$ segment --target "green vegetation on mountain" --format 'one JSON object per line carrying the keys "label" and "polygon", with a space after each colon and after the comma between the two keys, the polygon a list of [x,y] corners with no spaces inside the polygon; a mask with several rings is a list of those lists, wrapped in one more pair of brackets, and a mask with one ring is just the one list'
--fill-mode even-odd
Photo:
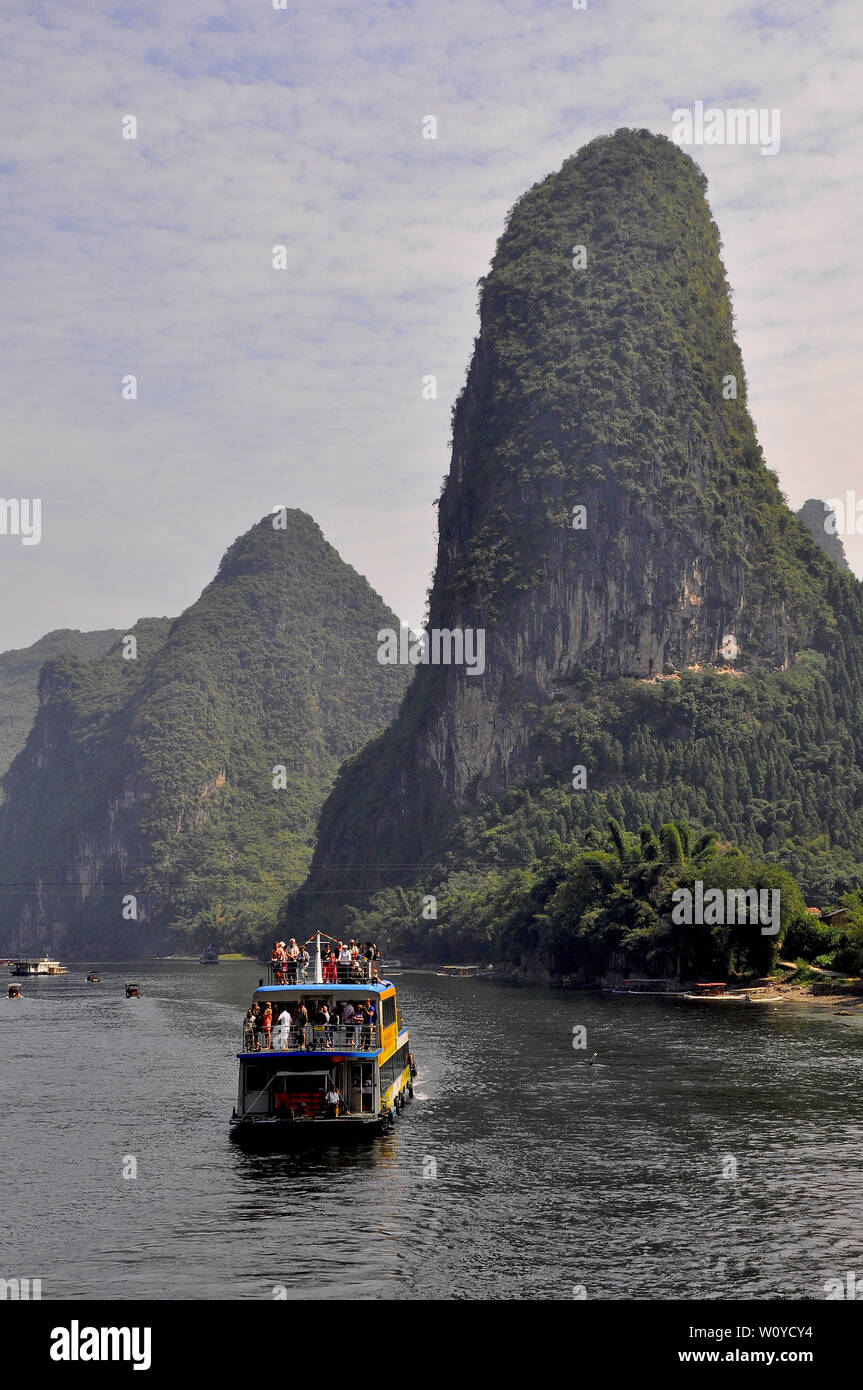
{"label": "green vegetation on mountain", "polygon": [[[792,929],[805,927],[808,918],[800,891],[787,871],[751,858],[735,847],[718,842],[716,831],[695,836],[686,821],[661,825],[656,833],[648,825],[632,836],[612,817],[605,832],[591,827],[565,849],[559,841],[546,842],[545,852],[522,867],[498,868],[472,879],[457,867],[441,886],[436,921],[420,921],[421,900],[417,892],[390,888],[376,895],[370,909],[349,924],[364,936],[370,930],[400,949],[436,958],[502,962],[573,977],[588,984],[613,967],[641,974],[718,978],[767,974],[774,967],[781,943]],[[750,920],[719,925],[673,922],[674,890],[694,887],[699,880],[706,894],[713,888],[779,890],[780,930],[772,935]]]}
{"label": "green vegetation on mountain", "polygon": [[[42,704],[27,746],[4,779],[8,800],[0,815],[0,861],[6,907],[4,940],[64,943],[67,950],[101,944],[128,955],[165,947],[166,941],[197,947],[209,938],[226,947],[256,946],[272,926],[276,907],[307,870],[317,814],[340,762],[394,716],[408,679],[406,668],[378,666],[376,632],[398,622],[362,577],[342,561],[307,514],[288,510],[284,529],[267,517],[229,548],[213,581],[181,618],[136,626],[138,659],[124,660],[122,643],[94,663],[64,659],[49,665],[42,675]],[[123,901],[129,895],[136,897],[137,919],[123,919]]]}
{"label": "green vegetation on mountain", "polygon": [[37,691],[40,671],[45,662],[66,654],[84,662],[101,655],[122,635],[119,630],[101,630],[89,632],[61,629],[50,632],[28,647],[0,653],[0,778],[24,746],[38,708]]}
{"label": "green vegetation on mountain", "polygon": [[[525,930],[537,875],[564,873],[611,819],[632,830],[687,821],[696,836],[714,830],[752,871],[790,872],[810,904],[830,904],[863,885],[863,587],[812,531],[812,517],[795,518],[762,456],[746,403],[746,384],[716,227],[706,202],[704,176],[689,157],[662,136],[624,130],[592,142],[517,201],[480,290],[480,331],[464,389],[454,411],[452,465],[440,498],[438,563],[430,598],[430,627],[481,627],[486,633],[486,671],[480,679],[458,668],[420,667],[395,723],[345,765],[322,811],[311,876],[285,913],[373,934],[400,891],[411,904],[414,930],[446,954],[445,932],[460,932],[473,911],[501,915],[507,893],[526,892],[507,951]],[[422,893],[440,900],[437,924],[420,916]],[[573,507],[586,508],[586,528],[572,526]],[[586,787],[572,787],[573,767],[585,768]],[[555,959],[548,936],[540,937],[545,958]],[[368,927],[358,917],[373,894]]]}

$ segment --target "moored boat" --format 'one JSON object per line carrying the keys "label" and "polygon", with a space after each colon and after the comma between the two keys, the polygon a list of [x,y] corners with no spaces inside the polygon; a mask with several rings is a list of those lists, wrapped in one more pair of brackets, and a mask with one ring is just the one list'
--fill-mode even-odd
{"label": "moored boat", "polygon": [[[410,1050],[410,1035],[399,1014],[395,987],[390,980],[353,983],[323,981],[319,938],[315,950],[313,979],[304,983],[259,985],[252,995],[261,1012],[256,1026],[243,1025],[243,1050],[239,1053],[238,1102],[231,1119],[231,1138],[265,1144],[343,1143],[379,1134],[392,1127],[412,1093],[416,1069]],[[264,1025],[267,1005],[272,1007],[269,1029]],[[283,1012],[290,1016],[290,1024],[278,1021]]]}
{"label": "moored boat", "polygon": [[783,1002],[783,996],[778,994],[766,995],[761,993],[758,988],[734,990],[729,991],[725,982],[711,982],[707,983],[697,983],[694,987],[694,992],[685,992],[677,996],[685,1001],[730,1004],[774,1004]]}
{"label": "moored boat", "polygon": [[46,957],[34,959],[30,958],[13,961],[10,967],[10,973],[15,976],[23,977],[47,975],[54,976],[68,973],[68,967],[62,966],[59,961]]}

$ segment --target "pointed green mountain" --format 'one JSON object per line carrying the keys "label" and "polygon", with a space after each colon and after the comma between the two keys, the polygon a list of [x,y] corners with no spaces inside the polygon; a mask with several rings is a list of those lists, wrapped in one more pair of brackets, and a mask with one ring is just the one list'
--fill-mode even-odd
{"label": "pointed green mountain", "polygon": [[122,642],[96,661],[59,660],[46,666],[41,679],[41,707],[26,746],[5,777],[6,804],[0,812],[0,861],[6,910],[1,934],[5,947],[146,954],[186,939],[193,948],[211,936],[221,946],[257,943],[284,894],[303,877],[310,858],[315,819],[340,763],[393,718],[408,679],[403,668],[381,669],[376,660],[376,632],[397,621],[363,578],[341,560],[308,515],[288,510],[284,529],[267,517],[231,546],[201,597],[176,621],[159,620],[131,630],[138,640],[137,658],[124,659]]}
{"label": "pointed green mountain", "polygon": [[[623,130],[592,142],[522,197],[513,209],[481,289],[480,334],[454,417],[452,462],[439,503],[439,549],[430,603],[430,627],[483,629],[487,664],[481,677],[457,666],[421,665],[395,724],[345,766],[323,811],[312,872],[293,909],[336,924],[372,890],[387,885],[444,893],[461,876],[463,904],[491,874],[523,871],[614,816],[630,830],[683,818],[787,864],[824,892],[855,880],[863,854],[863,607],[860,584],[834,564],[790,511],[756,439],[720,248],[700,169],[675,144],[646,131]],[[573,768],[585,768],[586,786],[573,788]]]}

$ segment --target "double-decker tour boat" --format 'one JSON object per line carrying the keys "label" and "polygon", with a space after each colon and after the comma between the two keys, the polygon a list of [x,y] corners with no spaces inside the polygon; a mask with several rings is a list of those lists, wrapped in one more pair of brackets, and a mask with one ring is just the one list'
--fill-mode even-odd
{"label": "double-decker tour boat", "polygon": [[10,974],[17,976],[56,976],[68,973],[68,967],[61,965],[59,961],[46,957],[35,959],[23,959],[14,961],[10,966]]}
{"label": "double-decker tour boat", "polygon": [[[400,1017],[394,984],[379,978],[370,963],[363,961],[329,967],[324,980],[319,935],[315,944],[313,979],[300,983],[260,983],[253,995],[253,1005],[243,1025],[243,1049],[239,1054],[238,1101],[231,1120],[232,1139],[273,1142],[339,1142],[377,1134],[391,1127],[412,1093],[416,1069],[409,1048],[409,1034]],[[280,1020],[286,1012],[291,1022]]]}

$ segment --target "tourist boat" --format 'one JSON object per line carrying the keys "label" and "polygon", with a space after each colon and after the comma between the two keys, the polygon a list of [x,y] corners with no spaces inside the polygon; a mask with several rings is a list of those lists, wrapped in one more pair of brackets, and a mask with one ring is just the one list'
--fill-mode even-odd
{"label": "tourist boat", "polygon": [[211,965],[219,963],[219,954],[218,950],[212,943],[208,943],[202,952],[198,962],[203,965]]}
{"label": "tourist boat", "polygon": [[648,997],[664,997],[670,994],[677,994],[681,993],[679,981],[673,977],[632,977],[623,981],[620,986],[603,985],[604,992],[614,995],[622,995]]}
{"label": "tourist boat", "polygon": [[131,982],[127,982],[125,985],[125,998],[139,998],[139,988],[137,983]]}
{"label": "tourist boat", "polygon": [[[409,1033],[400,1016],[394,984],[388,980],[360,983],[323,982],[319,936],[312,961],[313,979],[301,984],[260,984],[252,996],[263,1012],[267,1003],[272,1003],[273,1027],[268,1047],[266,1036],[243,1029],[243,1049],[239,1054],[238,1103],[231,1118],[231,1138],[246,1141],[293,1145],[309,1142],[344,1142],[379,1134],[392,1127],[412,1093],[416,1069],[410,1050]],[[312,1019],[320,1002],[325,1000],[329,1009],[349,1001],[354,1007],[368,999],[374,1007],[374,1020],[360,1025],[292,1024],[286,1035],[276,1021],[285,1006],[293,1021],[301,1001]],[[327,1102],[327,1096],[338,1096],[338,1103]]]}
{"label": "tourist boat", "polygon": [[86,982],[91,983],[101,983],[101,978],[98,973],[94,971],[89,973],[86,977]]}
{"label": "tourist boat", "polygon": [[15,999],[22,997],[20,985],[10,983],[8,986],[8,999]]}
{"label": "tourist boat", "polygon": [[62,965],[56,960],[45,957],[35,959],[24,959],[14,961],[10,967],[10,973],[16,976],[39,976],[44,975],[51,976],[62,975],[68,973],[68,968]]}

